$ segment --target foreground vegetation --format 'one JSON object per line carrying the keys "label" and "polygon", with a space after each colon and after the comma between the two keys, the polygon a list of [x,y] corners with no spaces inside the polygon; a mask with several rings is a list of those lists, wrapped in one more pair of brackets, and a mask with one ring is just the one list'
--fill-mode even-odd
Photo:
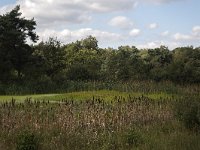
{"label": "foreground vegetation", "polygon": [[9,103],[2,103],[0,108],[1,114],[1,122],[0,126],[1,130],[0,135],[1,141],[0,143],[1,149],[14,149],[17,147],[27,149],[27,147],[32,147],[32,149],[93,149],[126,149],[169,149],[199,149],[200,147],[199,141],[200,135],[196,130],[187,129],[182,123],[178,121],[174,114],[172,104],[169,99],[161,99],[158,101],[153,100],[146,97],[130,97],[129,98],[117,97],[112,102],[107,102],[103,99],[96,98],[86,101],[74,101],[62,100],[62,103],[56,103],[41,102],[37,101],[33,102],[27,99],[24,103],[16,104],[13,100]]}
{"label": "foreground vegetation", "polygon": [[138,149],[156,149],[193,150],[200,149],[199,138],[200,140],[200,117],[199,119],[200,105],[199,89],[198,85],[179,86],[171,83],[150,83],[146,82],[146,87],[141,81],[136,84],[123,84],[114,90],[100,90],[72,92],[63,94],[39,95],[28,95],[20,97],[10,96],[1,96],[0,111],[0,116],[1,120],[0,125],[0,149],[8,150],[13,149],[25,150],[28,149],[39,150],[52,149],[64,150],[69,149],[92,150],[96,149],[103,150],[117,149],[121,150]]}

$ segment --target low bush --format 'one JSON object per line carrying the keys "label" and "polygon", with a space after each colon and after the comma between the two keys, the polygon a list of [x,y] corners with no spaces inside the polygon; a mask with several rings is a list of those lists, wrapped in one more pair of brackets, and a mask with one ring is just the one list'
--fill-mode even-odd
{"label": "low bush", "polygon": [[190,97],[191,98],[187,98],[177,101],[175,105],[175,114],[178,119],[184,123],[185,127],[192,130],[196,130],[200,131],[200,100],[198,98],[194,98]]}
{"label": "low bush", "polygon": [[38,150],[39,148],[39,140],[36,135],[33,135],[35,134],[28,131],[24,131],[22,132],[18,135],[16,150]]}
{"label": "low bush", "polygon": [[138,131],[136,129],[132,129],[128,131],[127,131],[125,135],[124,134],[124,139],[127,146],[130,147],[136,148],[137,147],[143,143],[144,142],[143,139],[142,134]]}

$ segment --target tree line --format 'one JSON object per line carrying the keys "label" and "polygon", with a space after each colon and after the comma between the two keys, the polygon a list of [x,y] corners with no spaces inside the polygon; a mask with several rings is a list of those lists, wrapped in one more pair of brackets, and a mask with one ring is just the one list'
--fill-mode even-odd
{"label": "tree line", "polygon": [[[165,46],[160,46],[159,48],[149,49],[139,49],[134,46],[121,46],[116,49],[110,48],[101,48],[98,46],[98,42],[96,38],[92,36],[87,37],[78,41],[66,44],[62,44],[59,40],[50,37],[48,41],[37,42],[39,38],[34,30],[36,27],[36,23],[34,19],[28,19],[21,17],[20,6],[16,6],[14,9],[7,13],[0,16],[0,84],[6,84],[18,82],[18,83],[27,82],[52,82],[58,84],[68,80],[83,81],[119,81],[142,80],[149,80],[162,81],[168,80],[180,83],[200,83],[200,47],[195,48],[191,46],[185,47],[180,47],[170,50]],[[36,44],[31,45],[26,43],[28,39]]]}

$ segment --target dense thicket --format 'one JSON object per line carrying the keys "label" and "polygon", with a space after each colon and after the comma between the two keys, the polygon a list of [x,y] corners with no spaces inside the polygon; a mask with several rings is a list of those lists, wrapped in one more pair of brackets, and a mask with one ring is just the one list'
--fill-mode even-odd
{"label": "dense thicket", "polygon": [[17,83],[36,84],[43,84],[44,86],[50,84],[62,84],[66,81],[70,80],[83,81],[87,80],[104,81],[119,81],[142,80],[154,80],[156,81],[169,80],[180,83],[186,82],[191,83],[200,83],[200,47],[195,48],[191,46],[189,47],[180,47],[173,50],[169,50],[168,47],[163,46],[153,49],[138,49],[133,46],[121,46],[116,49],[110,48],[99,48],[97,39],[91,35],[86,38],[69,44],[63,44],[54,38],[49,38],[49,40],[45,42],[43,41],[33,46],[27,45],[27,40],[28,36],[33,42],[36,42],[38,38],[34,31],[36,24],[34,20],[28,20],[21,17],[20,7],[18,6],[10,12],[4,15],[0,15],[0,84],[13,84]]}

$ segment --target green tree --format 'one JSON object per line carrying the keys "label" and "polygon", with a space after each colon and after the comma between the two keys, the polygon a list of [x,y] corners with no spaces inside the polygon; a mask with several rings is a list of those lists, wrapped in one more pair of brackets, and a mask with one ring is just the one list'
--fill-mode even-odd
{"label": "green tree", "polygon": [[186,47],[179,47],[181,48],[176,48],[173,52],[173,60],[169,68],[170,79],[177,82],[200,82],[200,48]]}
{"label": "green tree", "polygon": [[35,63],[33,63],[37,66],[35,68],[36,73],[36,77],[37,75],[42,76],[40,75],[45,76],[45,75],[48,77],[52,80],[62,80],[57,78],[61,78],[60,77],[65,75],[64,72],[64,71],[66,68],[66,53],[63,46],[61,46],[61,44],[58,40],[53,38],[49,38],[49,40],[45,42],[41,42],[34,48],[35,50],[33,54],[33,55],[35,59]]}
{"label": "green tree", "polygon": [[8,13],[4,14],[5,15],[0,15],[0,65],[0,71],[1,69],[0,76],[0,80],[4,80],[6,81],[15,76],[19,79],[20,79],[24,76],[24,72],[26,68],[26,66],[31,60],[33,51],[29,45],[27,43],[27,38],[29,38],[31,42],[36,42],[38,39],[38,37],[34,31],[35,29],[36,23],[33,19],[29,20],[22,17],[21,16],[20,10],[20,6],[16,6],[15,8]]}
{"label": "green tree", "polygon": [[66,55],[67,71],[67,75],[68,79],[73,80],[95,80],[99,79],[99,78],[101,67],[102,62],[101,55],[102,57],[101,53],[98,48],[98,42],[95,37],[90,36],[86,38],[81,40],[82,41],[77,41],[74,43],[69,44],[65,46]]}
{"label": "green tree", "polygon": [[96,38],[90,35],[91,36],[86,37],[88,38],[82,39],[80,43],[81,43],[82,48],[90,50],[98,50],[98,42]]}
{"label": "green tree", "polygon": [[160,48],[150,49],[148,50],[148,54],[145,60],[147,62],[148,66],[148,72],[150,76],[150,78],[156,80],[156,81],[165,80],[168,78],[168,67],[172,60],[172,54],[169,50],[168,47],[164,46],[160,46]]}
{"label": "green tree", "polygon": [[112,77],[113,79],[124,80],[135,79],[139,79],[141,75],[141,65],[143,64],[139,55],[139,51],[136,47],[132,46],[133,47],[127,46],[121,46],[117,49],[119,50],[113,50],[108,61],[107,62],[107,70]]}

